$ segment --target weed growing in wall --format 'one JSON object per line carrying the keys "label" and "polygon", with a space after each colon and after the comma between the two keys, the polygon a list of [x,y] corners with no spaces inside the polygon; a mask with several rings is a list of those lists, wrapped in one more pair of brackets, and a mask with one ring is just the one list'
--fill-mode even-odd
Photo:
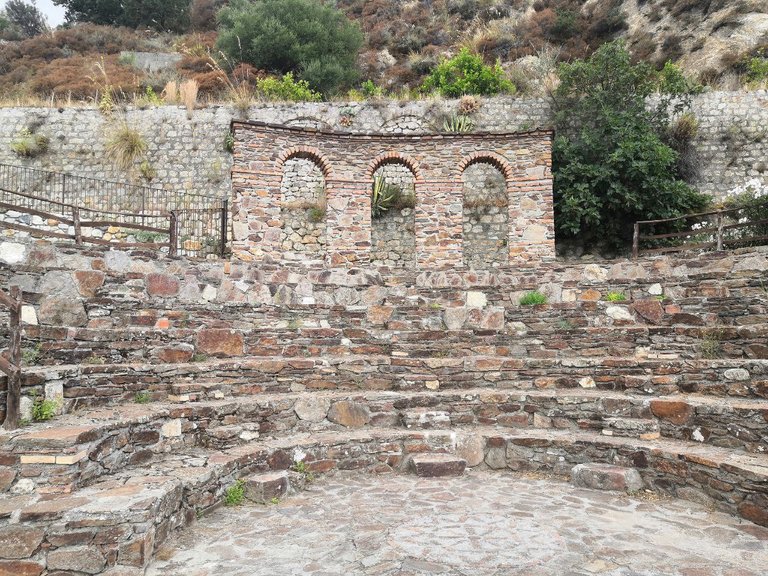
{"label": "weed growing in wall", "polygon": [[242,480],[237,480],[234,484],[227,488],[224,495],[224,504],[227,506],[238,506],[243,503],[245,495],[245,482]]}
{"label": "weed growing in wall", "polygon": [[520,298],[519,303],[522,306],[529,306],[542,305],[547,303],[547,296],[537,290],[528,292]]}
{"label": "weed growing in wall", "polygon": [[623,292],[615,291],[609,291],[603,299],[608,302],[621,302],[626,301],[627,298]]}
{"label": "weed growing in wall", "polygon": [[32,409],[32,417],[34,421],[39,422],[51,420],[56,414],[58,404],[56,401],[43,398],[38,396],[34,398]]}
{"label": "weed growing in wall", "polygon": [[147,145],[146,141],[140,132],[124,123],[112,134],[106,145],[106,152],[108,157],[114,162],[116,166],[122,170],[128,171],[132,168],[136,161],[143,157],[147,150]]}
{"label": "weed growing in wall", "polygon": [[22,158],[33,158],[41,155],[48,151],[49,143],[49,138],[43,135],[33,133],[29,128],[25,127],[17,134],[16,138],[12,141],[10,146],[12,151],[18,156]]}

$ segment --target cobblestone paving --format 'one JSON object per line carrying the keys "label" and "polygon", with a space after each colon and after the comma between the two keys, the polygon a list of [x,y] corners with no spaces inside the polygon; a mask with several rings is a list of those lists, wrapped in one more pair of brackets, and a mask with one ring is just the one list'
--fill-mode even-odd
{"label": "cobblestone paving", "polygon": [[681,500],[652,501],[575,488],[564,482],[509,474],[472,471],[461,478],[425,479],[409,476],[374,476],[348,473],[323,477],[306,491],[273,505],[221,509],[164,546],[148,571],[148,576],[414,575],[519,576],[732,576],[765,575],[768,571],[768,530]]}

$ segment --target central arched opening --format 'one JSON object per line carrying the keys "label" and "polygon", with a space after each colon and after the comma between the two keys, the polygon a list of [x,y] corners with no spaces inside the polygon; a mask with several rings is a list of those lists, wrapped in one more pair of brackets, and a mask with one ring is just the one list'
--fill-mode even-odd
{"label": "central arched opening", "polygon": [[281,243],[282,255],[285,260],[324,260],[327,242],[326,229],[326,187],[325,176],[318,161],[310,155],[296,155],[286,160],[283,165],[283,175],[281,183],[281,222]]}
{"label": "central arched opening", "polygon": [[415,174],[405,161],[397,158],[392,158],[383,162],[374,170],[371,185],[371,260],[374,265],[402,268],[406,268],[414,265],[416,252],[415,226],[416,180]]}
{"label": "central arched opening", "polygon": [[508,242],[509,230],[509,214],[507,184],[505,175],[492,159],[479,158],[467,166],[462,173],[463,201],[463,259],[466,266],[476,269],[486,269],[507,265],[509,260]]}

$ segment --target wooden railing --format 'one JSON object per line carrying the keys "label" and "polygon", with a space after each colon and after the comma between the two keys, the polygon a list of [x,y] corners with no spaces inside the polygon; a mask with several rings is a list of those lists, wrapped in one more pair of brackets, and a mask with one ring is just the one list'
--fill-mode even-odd
{"label": "wooden railing", "polygon": [[[768,233],[760,233],[750,236],[728,237],[727,234],[732,231],[753,229],[757,227],[768,227],[768,218],[754,220],[738,221],[729,224],[733,219],[728,217],[743,212],[747,209],[760,209],[765,208],[768,212],[768,201],[736,208],[685,215],[680,217],[657,220],[639,221],[634,223],[632,254],[634,258],[644,254],[662,254],[662,253],[712,249],[720,250],[739,245],[754,245],[768,242]],[[708,226],[695,229],[689,226],[686,230],[657,234],[642,234],[641,227],[663,225],[672,228],[687,221],[707,222]],[[667,246],[643,249],[640,247],[641,241],[668,241],[676,239],[683,239],[681,243]],[[707,235],[711,237],[705,241],[685,242],[687,238]]]}
{"label": "wooden railing", "polygon": [[8,308],[10,312],[10,330],[8,350],[0,355],[0,369],[7,374],[6,407],[6,413],[3,427],[7,430],[13,430],[18,428],[20,424],[21,372],[21,322],[22,300],[21,289],[17,286],[11,286],[9,295],[0,289],[0,304]]}
{"label": "wooden railing", "polygon": [[[3,190],[3,201],[10,196],[15,200],[13,203],[0,201],[0,210],[10,210],[54,221],[73,227],[73,233],[55,232],[19,223],[0,221],[0,227],[23,231],[35,237],[50,237],[74,240],[78,246],[84,243],[103,244],[114,244],[109,240],[83,235],[82,228],[110,227],[168,235],[168,242],[120,242],[121,247],[158,249],[167,247],[170,255],[175,256],[178,251],[178,216],[176,211],[157,214],[139,214],[112,212],[108,213],[109,218],[102,218],[97,211],[18,192]],[[146,225],[144,222],[160,219],[168,222],[164,227]],[[56,212],[49,212],[24,204],[46,205]],[[83,215],[90,215],[89,219],[83,219]]]}

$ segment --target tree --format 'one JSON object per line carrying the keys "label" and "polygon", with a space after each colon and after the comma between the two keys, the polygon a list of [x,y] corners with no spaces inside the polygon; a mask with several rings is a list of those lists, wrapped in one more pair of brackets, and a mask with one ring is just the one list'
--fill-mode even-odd
{"label": "tree", "polygon": [[40,34],[48,30],[48,26],[45,17],[37,7],[34,2],[28,4],[23,0],[8,0],[5,9],[5,16],[11,27],[15,27],[24,37],[32,37]]}
{"label": "tree", "polygon": [[692,87],[668,67],[660,74],[644,63],[633,65],[624,43],[618,41],[602,45],[589,59],[560,65],[561,84],[554,93],[556,136],[553,150],[555,217],[558,233],[563,236],[578,237],[588,246],[601,245],[614,250],[626,246],[631,237],[633,223],[638,220],[669,218],[702,209],[709,199],[688,186],[677,174],[677,152],[664,143],[661,136],[669,124],[670,114],[682,111],[689,106]]}
{"label": "tree", "polygon": [[421,89],[425,92],[435,91],[446,97],[457,97],[468,94],[481,95],[493,95],[503,92],[515,92],[515,86],[505,76],[499,63],[492,67],[484,64],[481,56],[470,52],[467,48],[462,48],[458,54],[452,58],[444,60],[435,67],[424,82]]}
{"label": "tree", "polygon": [[327,95],[354,84],[358,76],[356,61],[363,39],[362,33],[357,25],[348,20],[341,11],[313,0],[260,0],[252,3],[247,0],[233,0],[218,13],[220,28],[218,47],[231,61],[248,63],[260,69],[279,74],[292,73],[299,79],[307,81],[312,88]]}
{"label": "tree", "polygon": [[104,25],[125,26],[131,28],[150,28],[162,31],[184,32],[188,28],[190,0],[53,0],[53,3],[66,8],[66,18],[68,22],[90,22]]}

